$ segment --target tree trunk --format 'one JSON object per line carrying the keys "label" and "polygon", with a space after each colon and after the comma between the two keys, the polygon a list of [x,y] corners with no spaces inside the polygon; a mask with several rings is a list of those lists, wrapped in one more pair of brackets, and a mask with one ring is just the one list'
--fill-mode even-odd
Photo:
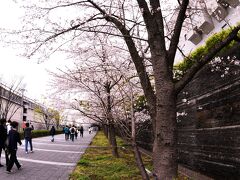
{"label": "tree trunk", "polygon": [[144,165],[142,160],[141,153],[140,154],[139,149],[136,142],[136,127],[134,113],[134,107],[133,96],[132,85],[131,88],[131,127],[132,131],[131,135],[132,141],[132,145],[134,152],[134,154],[136,162],[141,174],[143,180],[149,180],[149,177],[147,173]]}
{"label": "tree trunk", "polygon": [[[176,146],[177,142],[177,138],[176,115],[176,107],[175,98],[174,83],[172,82],[171,75],[168,74],[169,72],[166,64],[162,63],[165,59],[157,65],[161,65],[161,68],[166,67],[165,71],[155,71],[156,81],[156,95],[157,99],[156,110],[156,119],[154,135],[153,156],[154,172],[158,179],[171,180],[177,177],[177,150]],[[158,69],[158,66],[154,67]]]}
{"label": "tree trunk", "polygon": [[[176,114],[174,102],[174,98],[167,100],[169,105],[163,105],[161,108],[161,105],[157,105],[157,114],[156,129],[154,142],[153,147],[153,152],[154,170],[159,178],[160,179],[172,179],[176,178],[177,174],[177,150],[176,146],[177,142],[176,125],[176,118],[175,114]],[[166,100],[164,97],[165,101],[166,103]],[[169,94],[171,93],[166,93]]]}
{"label": "tree trunk", "polygon": [[140,154],[139,149],[135,142],[132,142],[132,144],[134,152],[136,162],[141,174],[143,180],[149,180],[149,177],[147,173],[144,165],[142,160],[141,153]]}
{"label": "tree trunk", "polygon": [[112,154],[113,156],[118,158],[119,156],[117,145],[116,136],[114,126],[113,124],[110,124],[109,129],[109,137],[110,143],[112,150]]}
{"label": "tree trunk", "polygon": [[143,180],[149,180],[149,177],[147,173],[144,165],[142,160],[141,153],[140,154],[139,149],[136,143],[136,138],[135,125],[135,121],[132,117],[132,145],[134,152],[135,159],[138,167],[139,169]]}
{"label": "tree trunk", "polygon": [[103,124],[102,127],[104,135],[108,138],[108,129],[106,124]]}
{"label": "tree trunk", "polygon": [[112,154],[113,156],[118,158],[119,156],[117,146],[117,144],[115,130],[113,118],[112,116],[111,101],[110,93],[112,86],[111,87],[111,82],[107,81],[104,87],[105,87],[105,88],[107,95],[107,120],[109,124],[108,135],[109,142],[112,148]]}
{"label": "tree trunk", "polygon": [[48,120],[45,120],[45,125],[47,130],[49,130],[49,125]]}

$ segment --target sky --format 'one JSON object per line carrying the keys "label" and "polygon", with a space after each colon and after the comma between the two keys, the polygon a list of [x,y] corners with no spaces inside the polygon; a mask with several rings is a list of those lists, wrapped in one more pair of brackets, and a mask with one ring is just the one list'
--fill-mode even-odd
{"label": "sky", "polygon": [[[43,62],[39,64],[37,59],[28,59],[18,55],[21,53],[21,50],[14,47],[4,45],[0,40],[0,82],[10,85],[13,80],[17,81],[23,78],[22,82],[26,85],[25,89],[24,96],[45,105],[52,106],[51,103],[46,102],[46,98],[49,94],[50,85],[48,86],[49,82],[52,77],[49,75],[48,71],[55,72],[57,68],[63,69],[67,66],[73,65],[72,64],[70,59],[65,59],[66,56],[61,54],[56,54],[52,55],[50,59]],[[12,0],[2,0],[0,8],[0,28],[13,28],[17,26],[19,22],[18,18],[22,16],[23,12],[18,8],[16,3]],[[76,120],[76,122],[82,122],[87,123],[91,121],[81,118],[75,110],[65,109],[64,112],[67,116],[68,120]],[[60,102],[56,102],[57,104]],[[58,106],[54,105],[58,108]],[[79,119],[75,118],[78,117]]]}
{"label": "sky", "polygon": [[[29,59],[19,56],[19,51],[10,46],[7,47],[1,43],[0,44],[0,77],[2,81],[6,84],[11,85],[12,80],[19,80],[23,77],[23,82],[26,86],[25,96],[34,100],[41,102],[44,96],[46,96],[49,85],[48,87],[50,77],[47,70],[51,71],[55,71],[57,67],[62,67],[67,65],[67,62],[63,59],[59,58],[59,56],[56,56],[42,63],[38,64],[36,59]],[[1,2],[0,11],[0,28],[12,27],[16,26],[18,22],[18,18],[22,15],[22,11],[18,8],[16,3],[11,0],[5,0]]]}
{"label": "sky", "polygon": [[[64,56],[56,56],[40,64],[38,64],[36,59],[29,59],[22,57],[18,56],[19,50],[18,51],[12,47],[3,47],[1,41],[0,43],[0,77],[4,83],[8,83],[15,79],[17,80],[23,77],[23,82],[26,86],[25,96],[29,97],[29,98],[41,101],[47,93],[47,91],[50,87],[48,86],[50,77],[47,70],[55,72],[56,68],[60,68],[64,67],[68,65],[69,61],[62,58]],[[17,26],[19,22],[18,18],[23,15],[23,11],[19,8],[14,0],[2,0],[0,8],[0,26],[5,28],[9,27],[12,28]]]}

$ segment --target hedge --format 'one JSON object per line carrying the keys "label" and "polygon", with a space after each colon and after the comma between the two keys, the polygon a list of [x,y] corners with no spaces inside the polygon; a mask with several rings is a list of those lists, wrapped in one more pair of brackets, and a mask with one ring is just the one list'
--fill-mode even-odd
{"label": "hedge", "polygon": [[[50,136],[50,130],[33,130],[32,133],[32,138],[42,137],[46,136]],[[56,130],[56,134],[61,134],[64,132],[61,130]],[[20,135],[21,139],[25,139],[23,137],[23,132],[20,132]]]}
{"label": "hedge", "polygon": [[[176,80],[179,80],[185,73],[195,62],[199,60],[208,53],[210,49],[214,47],[217,43],[223,41],[231,32],[234,27],[232,27],[227,29],[226,29],[214,34],[207,39],[205,45],[199,47],[192,52],[188,56],[184,58],[182,62],[179,63],[174,66],[174,75]],[[236,45],[237,42],[234,40],[227,46],[222,49],[217,55],[222,54],[235,45]],[[240,38],[240,33],[238,35]]]}

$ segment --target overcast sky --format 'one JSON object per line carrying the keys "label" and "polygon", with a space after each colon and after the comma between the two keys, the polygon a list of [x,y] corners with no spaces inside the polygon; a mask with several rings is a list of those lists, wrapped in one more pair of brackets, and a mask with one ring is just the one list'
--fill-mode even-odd
{"label": "overcast sky", "polygon": [[[25,94],[30,98],[35,99],[41,101],[42,97],[46,95],[48,87],[47,85],[50,78],[46,70],[54,71],[58,67],[64,67],[67,63],[62,59],[56,58],[56,57],[49,60],[43,63],[39,64],[38,65],[37,60],[33,59],[27,59],[23,57],[18,56],[19,51],[18,51],[12,47],[5,47],[0,42],[0,50],[1,54],[0,59],[0,76],[3,82],[11,84],[12,80],[16,79],[17,80],[23,77],[23,83],[26,84],[26,90]],[[16,6],[18,5],[11,0],[2,0],[0,8],[0,27],[13,27],[17,25],[18,19],[22,14],[21,10]]]}

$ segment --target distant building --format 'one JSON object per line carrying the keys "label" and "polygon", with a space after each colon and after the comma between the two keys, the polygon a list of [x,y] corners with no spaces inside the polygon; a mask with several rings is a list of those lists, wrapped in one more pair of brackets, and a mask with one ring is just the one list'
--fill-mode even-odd
{"label": "distant building", "polygon": [[25,127],[25,123],[29,122],[32,126],[33,125],[34,129],[43,129],[44,127],[43,122],[43,118],[41,114],[35,111],[35,108],[41,106],[39,107],[43,107],[40,104],[26,97],[21,93],[13,89],[8,87],[3,84],[0,84],[0,118],[6,118],[6,120],[17,121],[19,124],[19,129],[21,129]]}

